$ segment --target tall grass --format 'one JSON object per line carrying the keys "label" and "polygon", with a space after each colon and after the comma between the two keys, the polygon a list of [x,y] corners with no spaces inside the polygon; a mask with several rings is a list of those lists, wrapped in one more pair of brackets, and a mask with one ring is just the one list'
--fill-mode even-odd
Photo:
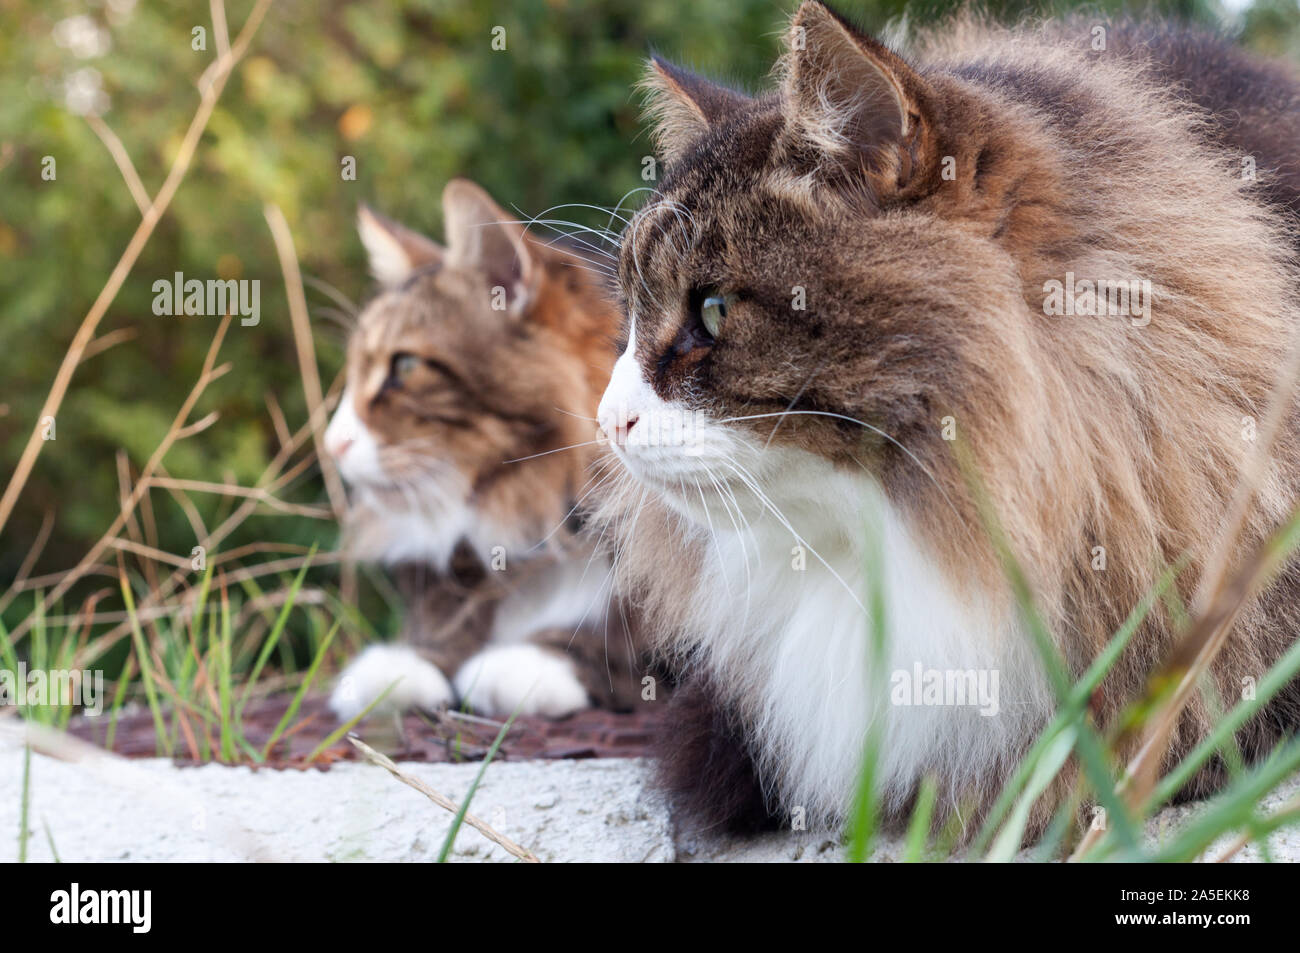
{"label": "tall grass", "polygon": [[[957,449],[986,531],[1003,565],[1022,622],[1058,699],[1056,711],[999,791],[974,838],[958,852],[924,846],[935,816],[932,780],[923,781],[909,823],[903,858],[911,860],[947,858],[1004,862],[1017,858],[1025,847],[1034,806],[1067,768],[1078,767],[1073,785],[1029,857],[1036,860],[1067,859],[1078,862],[1188,862],[1204,858],[1215,841],[1237,835],[1220,857],[1225,859],[1254,841],[1268,860],[1268,834],[1300,822],[1300,796],[1268,816],[1259,815],[1260,802],[1300,769],[1300,737],[1292,737],[1249,768],[1236,746],[1235,733],[1262,710],[1281,689],[1300,676],[1300,640],[1261,679],[1252,698],[1243,698],[1224,713],[1219,698],[1207,696],[1212,711],[1222,712],[1210,733],[1189,753],[1145,787],[1135,782],[1146,764],[1163,762],[1169,733],[1157,730],[1182,709],[1175,688],[1192,678],[1212,693],[1206,673],[1214,653],[1198,656],[1188,650],[1208,641],[1207,627],[1233,617],[1246,602],[1268,584],[1300,547],[1300,508],[1218,589],[1216,598],[1190,611],[1177,605],[1183,642],[1164,666],[1151,674],[1145,693],[1119,715],[1120,726],[1103,737],[1092,719],[1088,702],[1155,606],[1177,599],[1176,580],[1185,567],[1181,562],[1167,569],[1113,635],[1105,649],[1079,678],[1073,680],[1036,606],[1027,577],[1011,550],[966,451]],[[1158,844],[1142,836],[1143,827],[1180,791],[1198,769],[1218,753],[1228,767],[1229,780],[1189,823]],[[846,833],[846,858],[859,862],[867,856],[862,831],[874,829],[876,807],[870,783],[878,754],[869,730],[860,786]],[[1122,738],[1154,736],[1165,740],[1165,747],[1147,747],[1126,767],[1118,745]],[[1079,808],[1090,801],[1105,808],[1105,823],[1080,831]],[[865,635],[877,653],[884,616],[871,612]]]}
{"label": "tall grass", "polygon": [[[342,570],[343,593],[333,576],[341,554],[291,543],[261,542],[230,548],[229,541],[251,518],[268,514],[326,521],[330,538],[342,499],[338,478],[315,451],[341,379],[324,392],[316,369],[301,282],[287,222],[272,205],[266,217],[285,275],[309,417],[295,432],[270,394],[266,406],[281,444],[261,476],[249,486],[222,480],[176,479],[165,468],[176,446],[212,428],[219,414],[196,412],[209,389],[233,368],[217,361],[232,320],[228,312],[219,323],[195,383],[148,459],[133,473],[125,454],[119,455],[119,513],[72,569],[32,577],[54,519],[49,515],[15,578],[0,596],[0,614],[32,595],[35,605],[0,637],[0,661],[15,670],[21,654],[36,670],[54,667],[115,673],[107,734],[109,749],[117,742],[122,710],[139,702],[152,716],[157,754],[227,762],[265,760],[288,725],[262,751],[249,744],[244,724],[249,702],[268,693],[303,688],[374,631],[358,611],[351,571]],[[256,0],[240,31],[231,38],[222,0],[210,3],[216,55],[198,81],[199,101],[164,183],[150,197],[121,141],[100,116],[88,120],[113,157],[143,216],[66,352],[40,416],[54,417],[84,356],[105,344],[95,332],[183,183],[221,93],[255,38],[273,0]],[[23,491],[45,441],[36,427],[0,497],[0,531]],[[154,497],[178,506],[194,535],[190,539],[159,540]],[[285,500],[285,493],[314,469],[323,469],[330,506]],[[112,589],[92,588],[101,575],[115,579]],[[58,708],[60,724],[66,724],[74,709]],[[327,581],[309,584],[309,566]],[[291,616],[307,630],[288,633]]]}

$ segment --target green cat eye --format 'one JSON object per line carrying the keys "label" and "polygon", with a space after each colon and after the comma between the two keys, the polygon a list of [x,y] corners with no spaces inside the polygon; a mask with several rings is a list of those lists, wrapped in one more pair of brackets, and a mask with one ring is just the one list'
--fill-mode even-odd
{"label": "green cat eye", "polygon": [[399,383],[420,365],[421,360],[417,355],[409,353],[399,353],[393,359],[391,373],[392,377]]}
{"label": "green cat eye", "polygon": [[719,333],[727,311],[727,301],[724,296],[714,295],[704,299],[700,307],[700,317],[702,325],[710,336],[716,338]]}

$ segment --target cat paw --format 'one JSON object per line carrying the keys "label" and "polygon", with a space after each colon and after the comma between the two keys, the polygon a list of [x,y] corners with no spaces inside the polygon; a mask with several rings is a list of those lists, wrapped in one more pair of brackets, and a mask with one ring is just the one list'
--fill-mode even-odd
{"label": "cat paw", "polygon": [[504,717],[516,712],[521,715],[541,715],[552,718],[559,718],[590,706],[588,693],[577,678],[571,662],[565,658],[531,644],[487,649],[467,661],[455,676],[455,687],[462,700],[477,712],[490,716]]}
{"label": "cat paw", "polygon": [[374,711],[388,713],[413,709],[435,709],[450,704],[455,696],[452,687],[443,672],[409,647],[392,645],[371,645],[351,661],[344,670],[330,698],[330,708],[341,721],[348,721],[360,714],[370,703],[392,685],[392,689]]}

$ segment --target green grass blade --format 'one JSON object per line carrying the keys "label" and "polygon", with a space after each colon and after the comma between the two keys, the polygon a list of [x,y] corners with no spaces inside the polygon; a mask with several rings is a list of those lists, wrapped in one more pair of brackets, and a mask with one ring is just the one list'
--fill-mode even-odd
{"label": "green grass blade", "polygon": [[221,605],[220,636],[217,646],[218,680],[218,702],[220,707],[219,740],[222,761],[226,763],[234,763],[236,756],[236,748],[232,701],[232,630],[229,599],[223,585]]}
{"label": "green grass blade", "polygon": [[[865,574],[868,590],[867,614],[870,661],[868,697],[876,699],[883,705],[888,697],[888,676],[885,669],[887,659],[888,627],[886,595],[884,588],[883,522],[881,514],[877,511],[871,514],[864,529],[866,540]],[[845,858],[851,863],[863,863],[868,858],[876,832],[879,813],[877,784],[880,755],[883,745],[883,718],[873,716],[865,733],[858,783],[847,827],[848,841]]]}
{"label": "green grass blade", "polygon": [[14,648],[9,639],[8,631],[0,620],[0,659],[8,669],[12,671],[15,679],[18,675],[18,660]]}
{"label": "green grass blade", "polygon": [[[293,719],[312,684],[341,622],[336,622],[324,639],[303,680],[286,710],[263,749],[261,760],[266,760],[274,746]],[[313,752],[313,757],[317,752]]]}
{"label": "green grass blade", "polygon": [[1076,827],[1079,805],[1079,787],[1076,783],[1070,797],[1061,803],[1043,836],[1034,847],[1032,861],[1038,863],[1048,863],[1058,859],[1058,853],[1068,833]]}
{"label": "green grass blade", "polygon": [[29,829],[30,795],[31,773],[31,749],[30,744],[24,744],[23,755],[23,765],[18,838],[18,862],[24,864],[27,860]]}
{"label": "green grass blade", "polygon": [[195,631],[200,631],[201,618],[205,611],[215,564],[208,562],[201,578],[194,605],[191,623]]}
{"label": "green grass blade", "polygon": [[[1072,697],[1072,687],[1066,665],[1036,607],[1032,588],[1002,529],[1001,524],[966,449],[958,443],[956,450],[982,522],[1011,586],[1021,618],[1039,655],[1044,671],[1061,707],[1068,710]],[[1116,792],[1116,772],[1108,762],[1106,748],[1083,708],[1072,720],[1077,732],[1075,747],[1084,774],[1099,800],[1106,809],[1116,835],[1128,849],[1137,848],[1136,827],[1126,805]]]}
{"label": "green grass blade", "polygon": [[262,646],[255,663],[246,681],[237,706],[237,711],[241,715],[252,691],[270,657],[281,637],[296,602],[297,596],[316,550],[314,542],[289,589],[286,598],[276,619]]}
{"label": "green grass blade", "polygon": [[1160,781],[1144,808],[1147,812],[1163,804],[1177,793],[1195,773],[1224,743],[1226,738],[1234,734],[1280,691],[1300,675],[1300,641],[1297,641],[1273,666],[1258,683],[1254,699],[1243,699],[1233,706],[1225,716],[1215,724],[1210,733],[1171,771]]}
{"label": "green grass blade", "polygon": [[489,765],[493,760],[518,714],[517,708],[501,727],[497,734],[472,782],[470,787],[454,818],[446,836],[437,859],[437,863],[446,863],[453,848],[455,840],[462,825],[472,800]]}
{"label": "green grass blade", "polygon": [[934,777],[927,775],[922,782],[907,830],[903,861],[910,863],[921,862],[924,858],[925,850],[933,821],[933,813],[937,796],[937,787]]}
{"label": "green grass blade", "polygon": [[123,596],[129,620],[139,668],[144,686],[148,705],[154,721],[156,738],[156,749],[161,748],[166,756],[171,757],[171,751],[167,739],[167,733],[151,671],[151,667],[143,634],[129,583],[125,575],[121,575],[120,579]]}
{"label": "green grass blade", "polygon": [[1059,772],[1075,747],[1078,735],[1075,724],[1070,724],[1054,737],[1039,760],[1029,782],[1017,802],[1008,821],[1001,831],[985,859],[990,862],[1010,862],[1020,849],[1033,806]]}
{"label": "green grass blade", "polygon": [[1039,735],[996,800],[970,849],[972,857],[982,854],[1031,775],[1040,757],[1066,724],[1076,719],[1087,704],[1092,694],[1132,639],[1165,590],[1171,587],[1181,569],[1181,564],[1167,569],[1153,588],[1132,611],[1101,653],[1093,662],[1075,686],[1068,702],[1059,708],[1056,717]]}
{"label": "green grass blade", "polygon": [[344,723],[337,729],[325,738],[308,756],[305,763],[310,764],[323,752],[336,743],[371,712],[392,690],[400,682],[400,678],[392,683],[358,714]]}
{"label": "green grass blade", "polygon": [[62,862],[54,842],[48,821],[42,816],[42,824],[48,846],[50,850],[53,862],[57,864]]}
{"label": "green grass blade", "polygon": [[1293,739],[1268,759],[1243,776],[1241,780],[1215,797],[1204,811],[1185,825],[1169,843],[1148,859],[1154,862],[1189,862],[1195,859],[1220,836],[1227,832],[1254,826],[1264,834],[1281,827],[1300,822],[1300,814],[1289,810],[1257,821],[1256,812],[1261,799],[1300,767],[1300,738]]}

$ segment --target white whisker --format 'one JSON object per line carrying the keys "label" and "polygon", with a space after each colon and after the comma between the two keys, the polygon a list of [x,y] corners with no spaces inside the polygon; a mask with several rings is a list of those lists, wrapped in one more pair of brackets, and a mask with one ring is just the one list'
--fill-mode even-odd
{"label": "white whisker", "polygon": [[553,454],[602,443],[603,442],[600,438],[583,442],[522,457],[503,461],[503,464],[509,464],[521,462]]}
{"label": "white whisker", "polygon": [[750,420],[801,415],[826,417],[856,424],[881,436],[899,449],[917,466],[942,494],[954,512],[960,516],[960,511],[934,475],[915,454],[888,433],[873,425],[852,417],[832,412],[803,410],[787,410],[787,411],[723,418],[718,422],[723,424]]}

